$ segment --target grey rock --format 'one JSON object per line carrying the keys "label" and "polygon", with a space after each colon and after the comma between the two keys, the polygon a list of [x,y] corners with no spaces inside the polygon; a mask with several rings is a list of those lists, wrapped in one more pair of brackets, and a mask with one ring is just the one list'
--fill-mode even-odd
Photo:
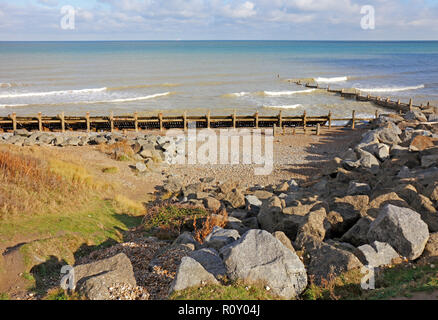
{"label": "grey rock", "polygon": [[421,165],[423,168],[427,168],[438,165],[438,154],[434,155],[426,155],[421,157]]}
{"label": "grey rock", "polygon": [[171,285],[169,293],[170,294],[176,291],[180,291],[188,288],[200,286],[206,284],[219,284],[214,275],[210,273],[198,262],[194,259],[186,256],[187,257],[183,257],[179,266],[175,277]]}
{"label": "grey rock", "polygon": [[273,293],[288,299],[298,296],[307,287],[307,277],[305,267],[296,254],[286,247],[269,233],[263,230],[250,230],[237,241],[221,250],[221,254],[230,279],[235,280],[240,279],[252,282],[263,282],[272,289]]}
{"label": "grey rock", "polygon": [[391,265],[393,260],[399,257],[399,255],[389,244],[381,242],[375,241],[370,245],[368,244],[358,247],[358,250],[362,253],[359,257],[363,264],[372,267],[378,267],[382,266]]}
{"label": "grey rock", "polygon": [[264,201],[259,213],[257,216],[258,221],[262,228],[270,232],[275,232],[277,227],[284,217],[282,210],[282,206],[280,198],[275,196],[270,198],[266,201]]}
{"label": "grey rock", "polygon": [[371,224],[368,232],[367,237],[370,242],[378,241],[381,242],[385,242],[392,246],[399,254],[411,260],[414,260],[419,257],[422,253],[429,237],[428,225],[422,220],[420,214],[408,208],[403,208],[388,204],[381,209],[378,216]]}
{"label": "grey rock", "polygon": [[221,248],[235,241],[240,238],[240,234],[237,230],[225,229],[215,226],[217,227],[214,227],[212,232],[205,238],[205,242],[204,242],[207,247],[213,248],[219,251]]}
{"label": "grey rock", "polygon": [[350,195],[366,195],[370,193],[371,191],[371,189],[369,185],[365,183],[360,183],[355,181],[351,181],[349,184],[347,194]]}
{"label": "grey rock", "polygon": [[200,245],[194,238],[193,234],[190,232],[186,231],[181,234],[175,239],[173,243],[174,245],[185,244],[192,244],[196,247],[195,248],[200,246]]}
{"label": "grey rock", "polygon": [[136,283],[131,262],[123,252],[113,257],[88,264],[75,266],[74,271],[77,290],[91,300],[106,300],[110,298],[109,288],[115,284],[126,284],[135,287]]}
{"label": "grey rock", "polygon": [[310,262],[307,267],[308,275],[313,276],[315,283],[319,285],[323,279],[330,280],[331,276],[337,277],[344,272],[354,269],[363,267],[363,265],[355,255],[350,252],[325,243],[319,243],[312,249],[308,251],[310,258]]}
{"label": "grey rock", "polygon": [[141,173],[147,171],[147,167],[144,162],[137,162],[135,166],[136,170]]}
{"label": "grey rock", "polygon": [[373,220],[369,217],[362,217],[341,237],[341,241],[347,242],[357,247],[358,246],[363,245],[368,243],[368,240],[367,236],[369,229],[370,226]]}
{"label": "grey rock", "polygon": [[211,248],[205,248],[195,251],[189,254],[189,256],[198,262],[203,266],[205,270],[212,274],[217,278],[222,277],[226,275],[226,269],[221,258],[220,258],[219,254],[215,249]]}

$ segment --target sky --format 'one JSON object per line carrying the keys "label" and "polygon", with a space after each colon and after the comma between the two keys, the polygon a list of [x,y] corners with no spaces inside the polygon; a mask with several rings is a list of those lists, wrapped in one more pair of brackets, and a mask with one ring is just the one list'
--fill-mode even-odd
{"label": "sky", "polygon": [[[101,40],[438,40],[438,0],[239,0],[61,0],[0,0],[0,41],[40,41]],[[369,6],[373,6],[375,27],[370,29],[371,23]]]}

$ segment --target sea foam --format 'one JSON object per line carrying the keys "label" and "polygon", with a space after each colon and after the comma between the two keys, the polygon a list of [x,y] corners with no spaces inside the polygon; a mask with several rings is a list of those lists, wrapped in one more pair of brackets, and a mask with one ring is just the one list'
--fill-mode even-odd
{"label": "sea foam", "polygon": [[416,90],[421,89],[426,87],[423,85],[417,85],[419,86],[402,87],[398,87],[374,88],[354,88],[360,91],[367,92],[398,92]]}

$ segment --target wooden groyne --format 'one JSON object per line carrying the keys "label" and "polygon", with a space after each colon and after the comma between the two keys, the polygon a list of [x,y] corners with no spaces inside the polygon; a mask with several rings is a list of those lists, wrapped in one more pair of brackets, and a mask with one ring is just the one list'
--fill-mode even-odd
{"label": "wooden groyne", "polygon": [[[18,116],[14,113],[6,117],[0,117],[0,131],[9,132],[24,128],[30,131],[56,131],[60,132],[71,131],[81,131],[92,132],[128,130],[137,132],[143,130],[158,130],[162,131],[170,129],[178,128],[186,130],[193,124],[198,128],[267,128],[271,127],[281,129],[288,127],[301,127],[305,130],[312,128],[319,134],[320,128],[325,127],[331,128],[336,121],[347,121],[349,126],[355,128],[356,123],[363,122],[370,122],[376,118],[357,118],[354,110],[350,118],[334,118],[331,113],[324,116],[308,116],[305,111],[302,116],[284,116],[281,111],[277,116],[269,116],[261,115],[257,112],[252,115],[236,115],[236,113],[226,116],[213,116],[208,113],[204,116],[189,116],[185,113],[180,116],[166,116],[160,113],[156,116],[139,116],[137,112],[132,115],[116,116],[112,113],[108,116],[90,116],[89,112],[82,116],[66,116],[62,114],[55,116],[45,116],[40,113],[35,117],[22,117]],[[378,116],[377,110],[375,117]]]}
{"label": "wooden groyne", "polygon": [[404,112],[411,111],[417,109],[423,110],[433,108],[437,108],[433,106],[429,102],[425,105],[415,105],[413,99],[411,98],[408,103],[401,102],[401,100],[394,101],[389,98],[382,97],[378,96],[366,95],[362,95],[362,91],[352,88],[333,89],[329,86],[325,87],[321,87],[319,84],[315,83],[304,82],[300,80],[289,80],[289,82],[292,82],[298,85],[304,86],[308,88],[318,89],[325,90],[330,93],[334,93],[339,95],[345,98],[355,99],[358,101],[367,102],[371,102],[381,107],[393,110],[400,112]]}

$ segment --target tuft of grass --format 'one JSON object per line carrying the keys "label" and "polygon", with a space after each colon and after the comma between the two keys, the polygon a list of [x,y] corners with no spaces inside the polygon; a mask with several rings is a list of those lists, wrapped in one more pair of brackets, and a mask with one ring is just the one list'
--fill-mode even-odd
{"label": "tuft of grass", "polygon": [[0,301],[9,300],[10,300],[10,298],[8,294],[6,293],[0,293]]}
{"label": "tuft of grass", "polygon": [[180,233],[181,226],[189,219],[194,219],[208,216],[208,212],[204,209],[190,206],[172,205],[162,205],[149,208],[147,213],[144,218],[144,228],[146,232],[153,234],[161,239],[172,239],[177,237]]}
{"label": "tuft of grass", "polygon": [[84,298],[77,293],[70,293],[62,289],[56,289],[49,291],[47,295],[45,296],[43,300],[61,301],[74,300],[84,300]]}
{"label": "tuft of grass", "polygon": [[110,167],[102,169],[102,172],[108,174],[115,174],[119,172],[119,168],[117,167]]}
{"label": "tuft of grass", "polygon": [[132,200],[122,195],[118,194],[113,200],[113,207],[120,212],[126,213],[132,215],[142,215],[146,214],[146,210],[145,206],[141,203],[137,201]]}
{"label": "tuft of grass", "polygon": [[264,286],[260,285],[250,285],[243,282],[236,282],[226,285],[211,285],[189,288],[185,290],[175,292],[168,298],[171,300],[281,300],[278,296],[273,295],[270,291],[266,290]]}

